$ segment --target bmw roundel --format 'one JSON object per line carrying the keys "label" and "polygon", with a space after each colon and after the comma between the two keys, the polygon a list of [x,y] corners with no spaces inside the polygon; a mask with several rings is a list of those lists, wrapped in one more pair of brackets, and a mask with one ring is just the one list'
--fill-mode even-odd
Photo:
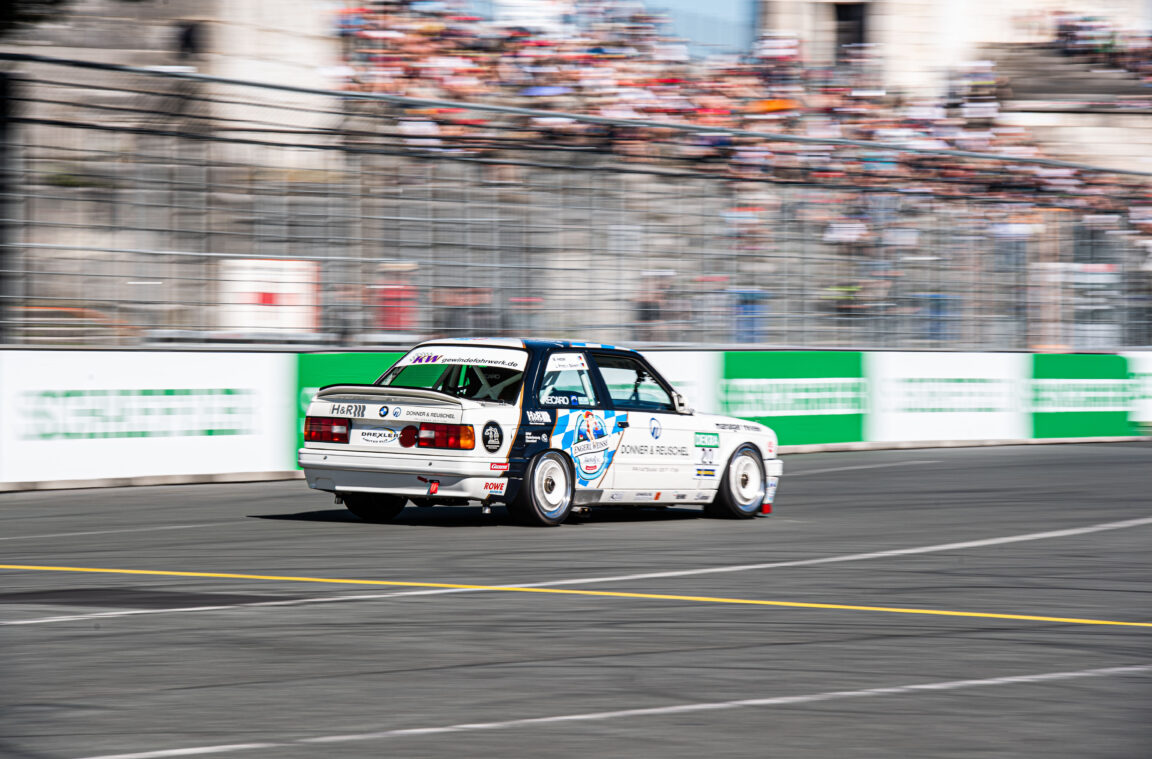
{"label": "bmw roundel", "polygon": [[387,417],[389,413],[389,407],[385,405],[380,407],[379,414],[380,417],[383,418]]}

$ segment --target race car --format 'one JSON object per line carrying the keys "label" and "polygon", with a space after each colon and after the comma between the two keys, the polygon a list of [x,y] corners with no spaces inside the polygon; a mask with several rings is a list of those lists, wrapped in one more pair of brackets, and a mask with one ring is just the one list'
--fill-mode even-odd
{"label": "race car", "polygon": [[629,349],[581,341],[497,339],[436,339],[414,347],[371,384],[338,384],[321,388],[309,405],[298,461],[311,488],[331,492],[353,513],[368,522],[389,522],[408,505],[464,504],[478,500],[485,509],[502,502],[520,522],[545,526],[560,525],[576,510],[586,512],[591,506],[702,506],[709,516],[746,519],[770,511],[782,470],[775,433],[764,425],[740,419],[694,412],[642,354]]}

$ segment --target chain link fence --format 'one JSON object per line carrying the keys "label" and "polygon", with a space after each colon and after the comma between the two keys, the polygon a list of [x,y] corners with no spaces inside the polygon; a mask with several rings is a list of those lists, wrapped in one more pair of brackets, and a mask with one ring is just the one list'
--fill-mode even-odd
{"label": "chain link fence", "polygon": [[5,343],[36,345],[167,346],[186,344],[396,345],[436,335],[535,335],[637,344],[748,345],[975,350],[1106,350],[1152,344],[1152,206],[1145,177],[1050,161],[579,116],[525,109],[287,88],[217,79],[181,70],[150,70],[5,54],[10,70],[0,296]]}

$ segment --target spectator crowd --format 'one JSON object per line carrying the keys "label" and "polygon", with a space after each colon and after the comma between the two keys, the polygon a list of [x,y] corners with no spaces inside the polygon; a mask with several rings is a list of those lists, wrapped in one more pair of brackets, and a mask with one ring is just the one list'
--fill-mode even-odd
{"label": "spectator crowd", "polygon": [[[517,106],[618,119],[675,124],[682,129],[587,124],[563,116],[520,118],[457,108],[407,109],[398,126],[410,146],[481,153],[503,147],[610,152],[625,162],[679,165],[745,179],[765,178],[866,188],[891,187],[902,191],[1079,206],[1098,211],[1119,211],[1145,188],[1136,180],[1011,161],[1045,156],[1025,129],[996,124],[1003,87],[991,62],[976,63],[954,74],[947,98],[903,97],[882,88],[876,52],[868,44],[844,47],[834,66],[806,66],[803,41],[787,34],[764,34],[749,54],[693,58],[685,41],[668,36],[666,19],[624,0],[573,0],[572,13],[550,28],[498,25],[447,2],[378,0],[367,5],[343,8],[336,24],[344,46],[347,89],[430,99]],[[1103,47],[1096,21],[1057,14],[1053,17],[1057,42],[1074,54],[1098,54]],[[820,143],[822,139],[853,139],[917,149],[953,149],[1002,156],[1005,161],[964,159],[930,154]],[[1110,54],[1127,66],[1146,67],[1148,48],[1137,46],[1137,36],[1112,33]],[[707,131],[716,128],[765,132],[808,140],[788,141]]]}
{"label": "spectator crowd", "polygon": [[[871,45],[848,45],[837,51],[835,65],[819,66],[807,62],[804,41],[786,33],[765,33],[745,55],[692,56],[688,42],[669,35],[667,20],[627,0],[572,0],[569,14],[544,26],[498,24],[466,12],[462,3],[386,0],[343,9],[336,21],[345,56],[346,89],[442,101],[524,107],[557,113],[532,117],[455,107],[389,109],[407,148],[489,157],[499,164],[501,156],[554,161],[558,152],[576,155],[570,160],[612,160],[638,168],[689,170],[737,182],[762,180],[820,188],[822,195],[792,212],[863,273],[824,290],[830,308],[848,315],[902,310],[891,305],[904,272],[894,261],[915,253],[917,217],[935,199],[973,199],[988,203],[981,212],[959,203],[952,215],[992,241],[1002,293],[994,310],[1023,323],[1025,251],[1043,228],[1037,208],[1065,208],[1093,225],[1134,230],[1141,239],[1152,240],[1152,196],[1144,178],[1018,161],[1047,156],[1026,129],[1002,125],[996,120],[1007,90],[992,61],[974,62],[952,73],[947,95],[937,98],[904,95],[884,89],[878,50]],[[1148,35],[1119,32],[1094,19],[1066,14],[1049,15],[1053,46],[1071,55],[1100,56],[1101,62],[1149,76]],[[638,339],[657,339],[670,285],[655,277],[637,303]],[[764,208],[733,208],[727,223],[737,249],[755,251],[771,233],[756,222]],[[566,113],[642,122],[635,125],[586,123]],[[935,150],[957,150],[996,156],[985,158],[939,155]],[[824,140],[851,140],[875,143],[869,146],[829,143]],[[1102,261],[1094,251],[1077,261]],[[738,131],[770,133],[775,137],[748,135]]]}

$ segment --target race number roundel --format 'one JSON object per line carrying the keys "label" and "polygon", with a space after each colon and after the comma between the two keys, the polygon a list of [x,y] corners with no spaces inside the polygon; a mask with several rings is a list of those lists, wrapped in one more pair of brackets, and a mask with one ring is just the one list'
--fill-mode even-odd
{"label": "race number roundel", "polygon": [[485,448],[488,452],[493,453],[499,450],[502,445],[503,439],[502,429],[496,422],[490,421],[484,427],[482,431],[482,437]]}

